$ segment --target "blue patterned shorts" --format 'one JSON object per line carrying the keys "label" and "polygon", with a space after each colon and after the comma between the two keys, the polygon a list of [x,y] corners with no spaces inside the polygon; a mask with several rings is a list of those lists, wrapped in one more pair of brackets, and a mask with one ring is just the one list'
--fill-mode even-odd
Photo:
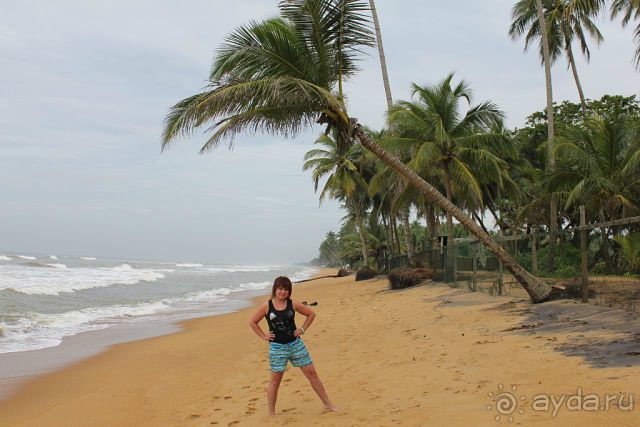
{"label": "blue patterned shorts", "polygon": [[290,343],[284,344],[272,342],[269,343],[269,359],[271,370],[274,372],[284,372],[287,366],[288,361],[290,361],[294,367],[303,367],[311,364],[312,362],[308,351],[301,338],[297,338],[296,340]]}

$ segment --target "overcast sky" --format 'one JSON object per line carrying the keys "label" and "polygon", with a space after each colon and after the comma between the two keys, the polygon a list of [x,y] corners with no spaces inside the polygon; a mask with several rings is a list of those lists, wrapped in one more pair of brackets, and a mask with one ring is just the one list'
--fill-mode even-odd
{"label": "overcast sky", "polygon": [[[327,230],[336,230],[343,215],[335,201],[319,207],[309,174],[301,172],[302,158],[321,129],[314,129],[293,140],[264,135],[238,137],[233,152],[223,148],[203,157],[196,153],[205,138],[199,134],[160,153],[161,121],[171,105],[203,88],[214,51],[232,29],[250,20],[277,16],[277,0],[200,1],[62,0],[53,1],[3,0],[0,11],[0,253],[31,252],[142,259],[186,260],[225,263],[283,263],[311,260]],[[408,99],[410,82],[422,84],[438,81],[451,71],[471,82],[477,102],[491,98],[507,113],[509,127],[521,126],[528,114],[545,106],[544,75],[535,52],[522,53],[522,42],[513,42],[507,37],[512,1],[498,0],[442,2],[377,0],[394,99]],[[591,64],[577,61],[586,96],[594,99],[606,93],[628,95],[637,94],[639,74],[632,69],[632,30],[604,20],[599,24],[606,40],[599,50],[593,45]],[[374,51],[362,64],[363,70],[348,86],[350,114],[376,129],[383,125],[385,101],[377,56]],[[553,68],[555,99],[577,100],[575,86],[563,60]]]}

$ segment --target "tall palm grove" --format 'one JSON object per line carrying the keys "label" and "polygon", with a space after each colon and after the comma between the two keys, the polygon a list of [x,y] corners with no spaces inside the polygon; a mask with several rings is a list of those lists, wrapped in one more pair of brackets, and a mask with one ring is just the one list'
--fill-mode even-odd
{"label": "tall palm grove", "polygon": [[[434,82],[412,82],[410,99],[393,100],[375,1],[352,0],[289,0],[278,3],[279,17],[249,23],[236,29],[216,48],[207,88],[171,106],[165,120],[162,148],[204,126],[209,136],[201,149],[202,154],[244,132],[262,132],[292,137],[309,128],[317,130],[316,146],[306,154],[302,168],[309,170],[321,203],[326,197],[340,201],[346,212],[339,231],[328,232],[320,247],[320,263],[331,266],[371,267],[383,271],[398,263],[415,267],[426,264],[425,252],[438,250],[445,254],[441,261],[450,267],[456,265],[456,247],[463,242],[476,241],[511,274],[535,303],[549,299],[555,290],[542,278],[555,275],[572,262],[576,240],[564,232],[580,224],[580,206],[586,207],[586,222],[593,224],[640,215],[640,105],[634,96],[612,94],[592,101],[584,92],[574,57],[580,54],[589,60],[592,46],[606,41],[596,24],[603,15],[623,25],[637,25],[634,34],[637,51],[629,52],[630,66],[640,67],[640,2],[629,0],[519,0],[512,5],[512,22],[504,35],[539,50],[541,64],[540,81],[545,83],[547,103],[543,111],[533,111],[521,129],[507,129],[504,124],[505,112],[490,99],[475,100],[471,83],[453,72]],[[352,116],[345,98],[345,84],[358,73],[359,58],[377,46],[387,103],[385,128],[373,130]],[[607,273],[640,273],[640,226],[635,223],[600,228],[590,234],[591,263]],[[550,66],[562,57],[567,58],[580,103],[554,102]],[[541,269],[506,249],[500,238],[506,235],[536,235]],[[456,280],[454,268],[447,268],[445,280]]]}

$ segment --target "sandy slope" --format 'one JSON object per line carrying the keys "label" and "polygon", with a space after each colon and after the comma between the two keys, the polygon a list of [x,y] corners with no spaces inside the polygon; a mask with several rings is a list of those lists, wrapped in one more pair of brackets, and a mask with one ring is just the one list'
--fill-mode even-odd
{"label": "sandy slope", "polygon": [[[640,400],[640,320],[633,314],[565,301],[533,306],[525,301],[470,293],[441,285],[431,284],[397,292],[387,291],[385,279],[354,283],[353,276],[342,279],[323,279],[294,287],[294,299],[318,301],[316,320],[304,338],[331,398],[344,410],[340,414],[322,413],[321,404],[298,369],[289,368],[282,385],[277,406],[279,415],[274,422],[266,417],[265,387],[269,376],[266,345],[247,326],[252,309],[227,315],[188,321],[182,333],[113,346],[110,350],[63,371],[34,380],[9,399],[0,403],[0,425],[84,426],[145,425],[301,425],[509,425],[507,409],[497,423],[496,396],[502,391],[512,393],[519,400],[511,415],[517,425],[640,426],[640,408],[625,412],[614,405],[623,392],[623,407],[629,403],[629,392]],[[544,394],[561,400],[561,395],[574,396],[581,387],[583,410],[568,410],[564,401],[554,418],[550,410],[543,412]],[[607,393],[616,399],[608,410],[591,411],[594,397],[586,404],[584,396],[595,393],[602,404]],[[531,408],[536,395],[538,410]]]}

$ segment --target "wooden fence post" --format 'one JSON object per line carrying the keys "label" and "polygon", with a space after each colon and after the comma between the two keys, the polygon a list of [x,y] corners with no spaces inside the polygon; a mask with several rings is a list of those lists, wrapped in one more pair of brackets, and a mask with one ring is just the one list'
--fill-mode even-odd
{"label": "wooden fence post", "polygon": [[[498,289],[498,295],[502,296],[503,292],[503,266],[502,262],[498,259],[499,268]],[[502,240],[503,233],[502,230],[499,230],[498,233],[500,241],[500,245],[504,248],[504,243]]]}
{"label": "wooden fence post", "polygon": [[[582,228],[580,229],[581,243],[581,270],[582,282],[581,286],[582,290],[582,302],[587,304],[588,300],[588,294],[589,290],[588,283],[587,251],[587,232],[586,228]],[[586,219],[585,206],[581,204],[580,209],[580,226],[585,227],[586,225]]]}
{"label": "wooden fence post", "polygon": [[535,229],[534,229],[531,235],[531,240],[532,238],[531,245],[531,264],[532,274],[536,275],[537,273],[537,242],[536,233]]}
{"label": "wooden fence post", "polygon": [[477,292],[477,255],[478,257],[477,250],[477,244],[473,243],[472,246],[473,250],[472,251],[472,258],[473,280],[473,292]]}

